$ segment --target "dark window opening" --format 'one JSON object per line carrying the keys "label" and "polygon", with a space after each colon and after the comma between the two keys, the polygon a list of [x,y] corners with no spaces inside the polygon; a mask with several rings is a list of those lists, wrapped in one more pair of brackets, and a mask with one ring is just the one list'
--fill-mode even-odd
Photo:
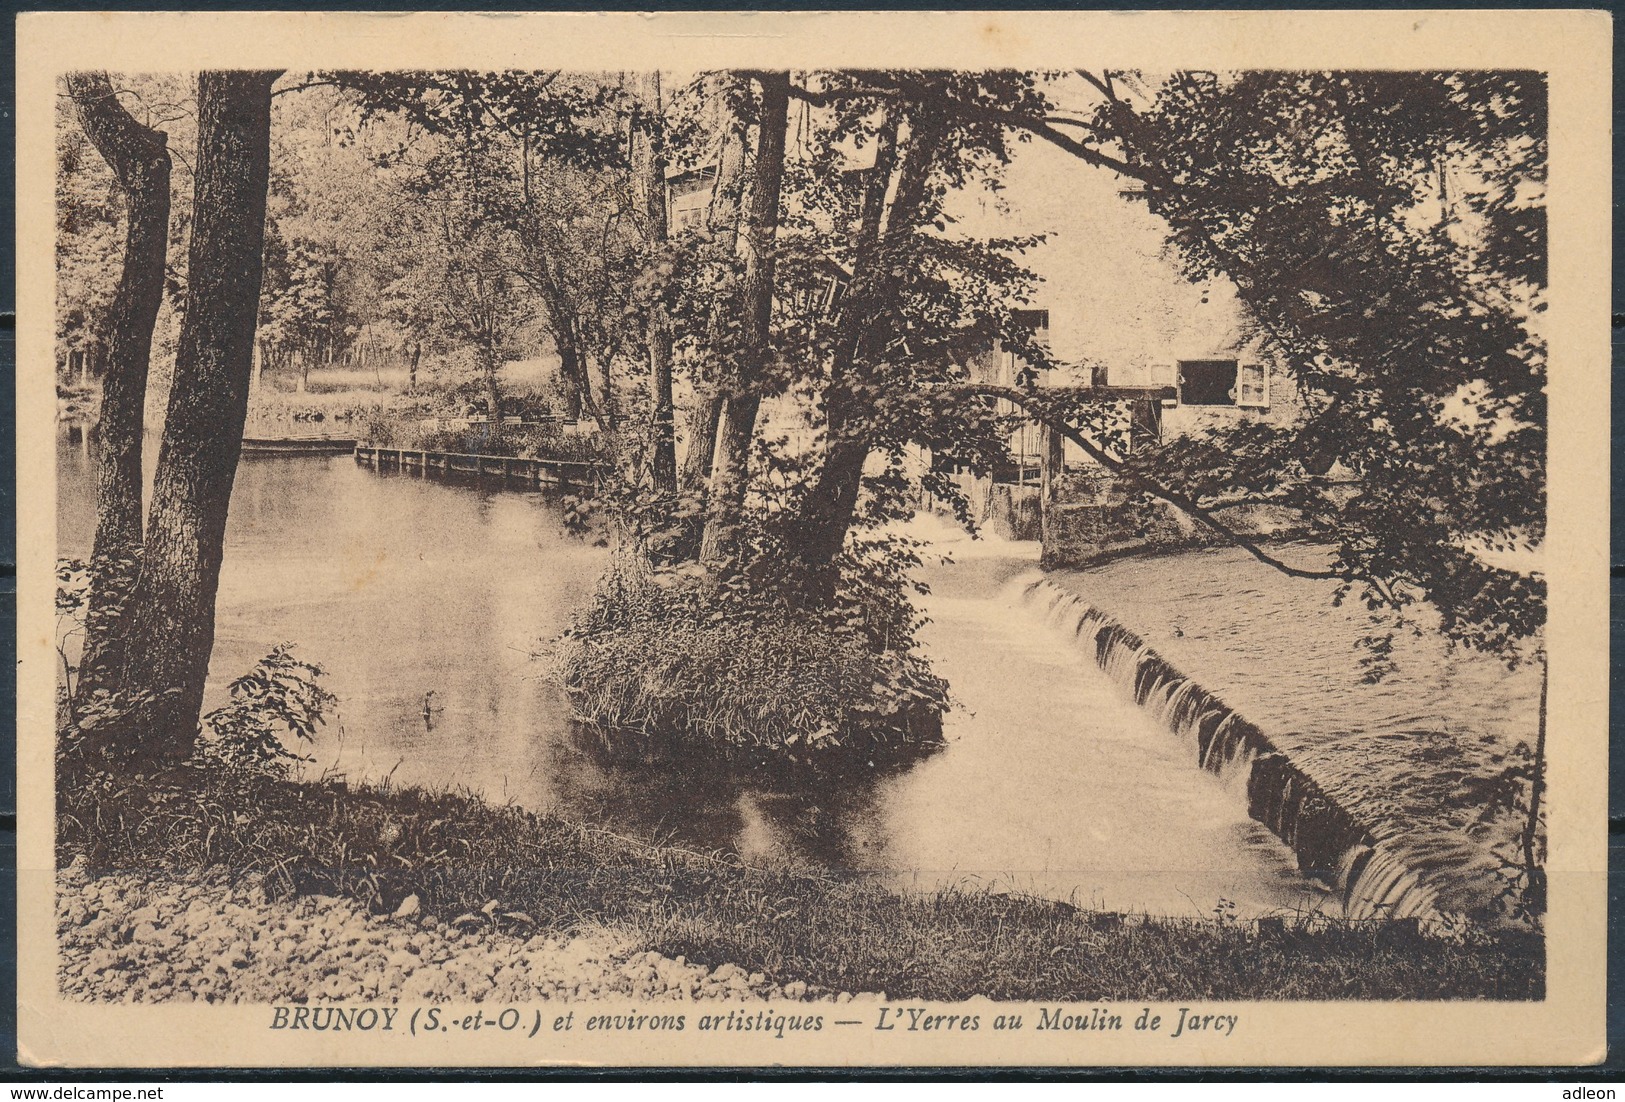
{"label": "dark window opening", "polygon": [[1192,360],[1179,362],[1179,374],[1181,389],[1181,401],[1187,405],[1232,406],[1237,404],[1238,360]]}

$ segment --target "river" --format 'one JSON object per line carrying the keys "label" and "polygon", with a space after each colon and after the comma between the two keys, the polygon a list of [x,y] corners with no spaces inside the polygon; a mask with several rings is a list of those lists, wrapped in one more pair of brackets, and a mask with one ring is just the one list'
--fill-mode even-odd
{"label": "river", "polygon": [[[1022,602],[1012,579],[1035,568],[1031,545],[975,546],[936,526],[957,561],[928,568],[926,648],[960,705],[945,721],[946,748],[901,772],[783,787],[692,761],[617,759],[570,723],[567,704],[531,655],[588,597],[606,554],[562,532],[557,497],[373,472],[339,458],[245,458],[233,494],[207,708],[224,699],[225,684],[282,640],[325,667],[339,708],[319,737],[307,771],[438,787],[451,786],[628,834],[694,848],[880,875],[902,887],[981,886],[1032,893],[1115,910],[1188,915],[1330,909],[1326,893],[1298,876],[1289,851],[1244,814],[1244,800],[1194,764],[1186,748],[1120,693],[1090,661]],[[86,556],[94,520],[89,450],[63,433],[59,445],[59,547],[63,556]]]}

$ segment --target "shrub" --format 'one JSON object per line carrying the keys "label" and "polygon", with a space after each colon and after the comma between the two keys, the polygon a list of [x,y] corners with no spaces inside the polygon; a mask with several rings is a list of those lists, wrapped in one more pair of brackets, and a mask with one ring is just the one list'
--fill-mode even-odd
{"label": "shrub", "polygon": [[[323,723],[337,699],[322,686],[323,667],[294,657],[292,643],[281,643],[257,662],[253,668],[230,684],[226,704],[202,717],[190,765],[197,768],[247,771],[285,778],[294,763],[310,759],[294,748],[313,741],[316,728]],[[62,710],[57,739],[58,792],[73,791],[100,776],[108,777],[146,769],[153,765],[146,753],[159,695],[97,690],[72,711]],[[163,696],[180,691],[170,688]]]}
{"label": "shrub", "polygon": [[596,431],[571,433],[556,425],[544,424],[524,427],[512,431],[518,456],[525,458],[546,459],[607,464],[614,461],[614,449],[610,441],[603,433]]}
{"label": "shrub", "polygon": [[198,744],[199,757],[230,767],[263,769],[284,776],[293,763],[310,759],[287,746],[290,736],[296,744],[309,742],[337,699],[319,683],[324,672],[321,666],[293,657],[291,643],[282,643],[262,658],[250,671],[230,683],[228,703],[203,717],[203,735]]}
{"label": "shrub", "polygon": [[582,717],[609,730],[729,751],[763,751],[804,761],[908,752],[941,742],[941,715],[948,705],[947,684],[932,674],[925,660],[905,648],[875,646],[863,617],[819,613],[779,603],[742,601],[691,571],[652,572],[635,553],[618,551],[592,602],[551,650],[552,664]]}
{"label": "shrub", "polygon": [[911,597],[927,591],[917,576],[923,545],[886,527],[910,515],[904,475],[890,467],[858,505],[841,552],[829,563],[808,556],[802,497],[807,490],[804,461],[781,439],[755,441],[754,474],[744,507],[717,553],[697,564],[706,501],[694,492],[668,492],[610,474],[587,500],[569,500],[566,526],[618,546],[597,593],[550,654],[582,717],[605,728],[671,741],[820,762],[909,754],[941,743],[941,717],[950,704],[946,686],[916,649],[916,632],[924,622]]}

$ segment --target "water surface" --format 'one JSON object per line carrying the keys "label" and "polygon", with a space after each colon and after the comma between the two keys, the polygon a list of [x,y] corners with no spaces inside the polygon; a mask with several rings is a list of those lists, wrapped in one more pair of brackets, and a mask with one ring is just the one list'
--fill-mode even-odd
{"label": "water surface", "polygon": [[[1179,670],[1212,691],[1258,726],[1304,770],[1380,830],[1433,830],[1459,835],[1472,829],[1489,796],[1483,780],[1501,770],[1515,744],[1533,745],[1538,730],[1539,666],[1528,661],[1513,668],[1486,654],[1448,646],[1425,605],[1410,610],[1419,630],[1396,630],[1391,671],[1373,683],[1361,637],[1395,630],[1354,597],[1335,605],[1336,582],[1287,577],[1236,548],[1215,548],[1153,558],[1127,559],[1086,570],[1054,572],[1049,577],[1141,635]],[[1289,554],[1299,559],[1316,554],[1313,548],[1293,548]]]}
{"label": "water surface", "polygon": [[[1193,764],[1175,739],[1117,693],[1104,675],[1020,602],[1008,579],[1033,567],[1031,547],[982,548],[956,541],[957,564],[932,568],[925,646],[962,706],[947,718],[945,748],[902,772],[777,781],[676,757],[618,757],[571,724],[568,703],[531,655],[588,599],[606,553],[564,534],[555,497],[371,471],[338,458],[245,458],[233,493],[207,707],[223,701],[226,683],[282,640],[326,668],[340,707],[317,741],[310,770],[435,787],[454,786],[626,834],[706,850],[728,850],[756,862],[781,860],[881,875],[903,886],[974,885],[1029,892],[1114,909],[1206,915],[1227,901],[1244,914],[1325,904],[1324,895],[1296,875],[1287,849],[1245,817],[1243,800]],[[64,436],[59,447],[59,544],[66,555],[85,555],[93,523],[88,449]]]}

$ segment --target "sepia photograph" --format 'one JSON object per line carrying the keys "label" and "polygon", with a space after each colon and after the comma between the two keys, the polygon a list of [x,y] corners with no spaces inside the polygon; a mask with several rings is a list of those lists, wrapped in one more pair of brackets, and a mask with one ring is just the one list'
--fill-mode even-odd
{"label": "sepia photograph", "polygon": [[[757,53],[723,33],[750,13],[712,14],[702,49],[658,17],[452,17],[443,39],[355,16],[330,28],[416,44],[400,56],[320,42],[329,16],[160,17],[182,29],[167,65],[118,41],[42,52],[19,89],[33,301],[18,380],[25,589],[42,593],[23,615],[20,765],[44,799],[25,820],[23,1060],[38,1063],[776,1063],[1431,1062],[1415,1021],[1532,1022],[1524,1046],[1465,1023],[1443,1031],[1484,1063],[1601,1059],[1602,877],[1599,845],[1606,738],[1603,551],[1607,380],[1606,305],[1606,91],[1581,157],[1550,59],[1565,42],[1596,40],[1574,63],[1607,89],[1608,20],[1508,12],[1550,39],[1397,64],[1343,50],[1154,49],[1128,31],[1115,58],[1097,16],[883,16],[925,43],[869,42],[847,62],[798,22]],[[19,34],[72,44],[85,14],[24,18]],[[1089,47],[1070,63],[1043,31],[1072,19]],[[259,17],[274,48],[212,49]],[[114,1040],[111,1022],[154,1036],[197,1021],[195,1039]],[[1591,251],[1553,243],[1593,215]],[[932,44],[958,26],[982,54]],[[537,48],[476,51],[511,31]],[[1219,16],[1157,16],[1184,33]],[[1362,1013],[1387,1033],[1339,1036]],[[57,1023],[104,1023],[69,1042]]]}

